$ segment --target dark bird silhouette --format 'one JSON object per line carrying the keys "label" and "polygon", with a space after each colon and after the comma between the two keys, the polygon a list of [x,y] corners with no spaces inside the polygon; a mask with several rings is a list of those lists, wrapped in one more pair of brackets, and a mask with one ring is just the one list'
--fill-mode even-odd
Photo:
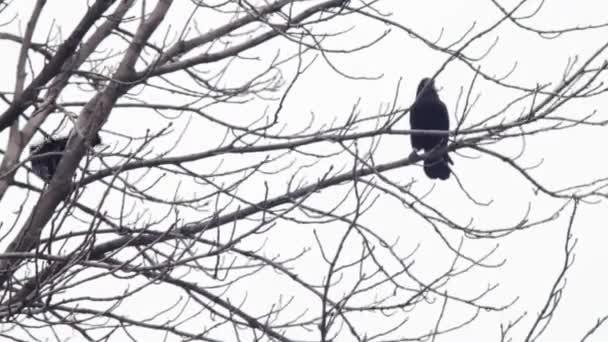
{"label": "dark bird silhouette", "polygon": [[[39,144],[30,147],[31,165],[32,171],[47,183],[52,178],[61,159],[69,138],[69,136],[66,137],[55,138],[51,137]],[[91,142],[91,146],[95,146],[101,144],[101,137],[97,134]]]}
{"label": "dark bird silhouette", "polygon": [[[420,81],[417,91],[417,97],[415,103],[411,106],[410,113],[410,123],[411,129],[432,130],[449,130],[449,118],[446,106],[439,98],[432,79],[425,78]],[[444,153],[424,160],[424,172],[429,178],[445,180],[449,178],[451,171],[449,164],[454,164],[447,152]],[[412,147],[416,150],[423,149],[425,153],[437,148],[442,148],[447,146],[448,136],[422,134],[411,134],[411,141]]]}

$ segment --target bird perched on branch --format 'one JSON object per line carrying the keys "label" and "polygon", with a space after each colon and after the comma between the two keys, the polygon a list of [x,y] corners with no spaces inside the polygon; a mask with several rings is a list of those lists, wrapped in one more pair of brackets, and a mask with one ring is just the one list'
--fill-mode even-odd
{"label": "bird perched on branch", "polygon": [[[70,136],[56,138],[50,137],[41,143],[30,147],[31,167],[33,172],[46,182],[50,181],[53,176],[65,150],[69,137]],[[94,138],[90,143],[91,146],[95,146],[101,144],[101,138],[97,133]]]}
{"label": "bird perched on branch", "polygon": [[[432,79],[428,78],[423,78],[418,85],[416,100],[410,109],[410,123],[411,129],[417,130],[449,130],[449,118],[446,106],[439,98]],[[445,180],[449,178],[451,171],[449,164],[454,164],[447,152],[424,159],[424,172],[429,178]],[[447,146],[448,136],[444,135],[417,133],[411,134],[411,141],[412,147],[416,150],[422,149],[425,153],[436,149],[440,149]]]}

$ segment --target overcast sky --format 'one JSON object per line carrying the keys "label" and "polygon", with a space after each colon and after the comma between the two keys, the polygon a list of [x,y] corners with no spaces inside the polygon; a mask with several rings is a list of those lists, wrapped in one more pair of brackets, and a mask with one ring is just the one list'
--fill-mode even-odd
{"label": "overcast sky", "polygon": [[[369,42],[390,29],[386,37],[370,48],[351,54],[331,54],[330,60],[346,77],[338,73],[321,58],[317,58],[295,86],[284,106],[281,119],[287,132],[302,129],[314,114],[314,127],[346,119],[357,101],[361,116],[373,116],[391,104],[398,89],[398,106],[405,109],[412,103],[419,80],[434,74],[447,59],[447,55],[433,50],[407,33],[354,14],[338,20],[327,28],[342,29],[352,27],[352,31],[335,38],[328,38],[327,47],[337,48],[351,47]],[[526,311],[528,323],[542,307],[563,263],[565,234],[572,206],[568,204],[557,219],[530,230],[519,232],[502,239],[465,241],[464,250],[478,257],[499,246],[490,262],[505,264],[497,268],[476,270],[454,283],[454,289],[464,296],[473,296],[492,284],[500,284],[483,303],[503,306],[518,298],[513,306],[500,313],[482,313],[475,322],[451,335],[439,336],[436,341],[498,341],[501,323],[506,324]],[[536,193],[532,185],[513,169],[497,159],[463,149],[454,155],[453,170],[463,186],[475,200],[490,203],[484,207],[473,203],[463,192],[454,177],[445,182],[426,180],[421,167],[408,167],[386,173],[393,181],[405,184],[415,180],[412,191],[420,195],[431,191],[426,200],[438,210],[463,225],[472,220],[476,229],[494,229],[516,224],[530,210],[529,219],[548,217],[566,202]],[[568,33],[549,40],[506,21],[493,33],[481,39],[465,50],[467,55],[480,57],[494,44],[492,50],[478,63],[486,74],[500,76],[508,75],[508,83],[527,87],[560,82],[570,58],[587,58],[608,40],[608,28]],[[606,270],[608,232],[606,202],[582,205],[572,228],[576,243],[574,264],[568,272],[561,303],[541,341],[578,341],[597,319],[608,314],[608,278]],[[524,154],[518,161],[523,166],[541,165],[529,172],[550,189],[556,189],[605,177],[608,173],[608,164],[602,151],[608,143],[605,127],[587,127],[535,135],[524,140],[512,139],[491,147],[510,156]],[[386,13],[392,13],[391,20],[443,45],[456,41],[473,26],[473,34],[494,24],[502,15],[490,0],[445,1],[439,0],[416,1],[382,0],[379,7]],[[383,194],[361,221],[389,241],[397,241],[405,256],[417,247],[414,270],[429,280],[452,262],[452,256],[435,235],[432,228],[391,198]],[[608,21],[608,5],[603,1],[547,0],[542,10],[524,23],[538,29],[549,30],[600,24]],[[280,228],[268,238],[266,248],[282,255],[292,255],[307,248],[315,248],[313,229],[330,241],[338,226],[310,227],[282,222]],[[449,109],[452,121],[463,114],[461,92],[467,90],[475,73],[461,62],[453,60],[435,80],[440,96]],[[521,93],[479,79],[472,93],[478,99],[468,119],[470,123],[479,121],[500,110]],[[121,110],[113,114],[104,129],[130,136],[142,136],[147,129],[157,129],[167,123],[142,110]],[[33,41],[43,41],[52,23],[61,27],[65,37],[83,11],[65,8],[78,5],[70,1],[50,0]],[[181,154],[212,146],[222,135],[218,132],[208,132],[204,123],[190,122],[184,116],[173,121],[177,131],[187,128],[174,153]],[[209,111],[229,122],[242,124],[256,120],[266,108],[274,108],[276,100],[257,99],[241,105],[214,106]],[[260,61],[238,63],[225,79],[226,84],[238,84],[259,65],[272,59],[276,50],[293,51],[295,47],[282,39],[245,54],[262,57]],[[578,118],[597,110],[598,119],[607,120],[608,93],[574,101],[560,109],[560,116]],[[408,136],[382,137],[376,156],[377,163],[401,159],[412,153]],[[275,275],[270,273],[250,284],[248,291],[248,302],[269,305],[266,300],[277,300],[266,290],[275,286],[280,289]],[[4,51],[0,67],[5,77],[1,90],[13,91],[17,46],[0,40],[0,49]],[[184,14],[192,11],[190,1],[177,0],[166,21],[155,35],[157,43],[163,38],[167,27],[181,28]],[[261,176],[260,182],[245,185],[239,194],[254,201],[260,197],[263,179],[275,185],[271,191],[280,194],[289,173],[280,176]],[[304,277],[317,277],[318,250],[293,267]],[[7,32],[23,32],[30,7],[25,2],[12,8],[20,10],[20,18],[1,29]],[[205,31],[220,24],[224,18],[201,14],[198,30]],[[145,310],[168,298],[159,295],[152,300],[124,304],[131,310]],[[318,178],[328,164],[323,163],[306,170],[300,177],[310,183]],[[316,203],[335,204],[343,187],[335,193],[323,193]],[[169,180],[157,189],[158,193],[172,193],[178,180]],[[446,322],[457,322],[468,310],[455,307]],[[120,136],[101,133],[108,146],[121,145]],[[1,211],[11,216],[18,205],[18,201],[2,204]],[[608,325],[595,334],[591,341],[605,341],[608,337]],[[521,103],[505,113],[505,117],[518,116],[526,107]],[[242,164],[248,157],[235,156],[227,159],[225,166]],[[76,101],[82,95],[75,91],[66,95],[65,101]],[[151,91],[138,95],[154,102],[156,93]],[[530,326],[523,322],[514,336],[514,340]],[[396,126],[401,129],[409,129],[407,117]],[[340,167],[348,164],[347,158],[331,161]],[[499,1],[502,6],[510,9],[516,1]],[[293,65],[284,67],[285,76],[293,75]],[[436,319],[429,308],[429,315],[412,320]],[[200,170],[211,171],[215,165],[200,165]],[[195,193],[196,189],[185,186],[184,193]],[[528,7],[534,9],[538,1],[531,1]],[[90,200],[95,201],[95,194],[88,194]],[[447,234],[457,242],[459,236]],[[304,59],[312,62],[313,54]]]}

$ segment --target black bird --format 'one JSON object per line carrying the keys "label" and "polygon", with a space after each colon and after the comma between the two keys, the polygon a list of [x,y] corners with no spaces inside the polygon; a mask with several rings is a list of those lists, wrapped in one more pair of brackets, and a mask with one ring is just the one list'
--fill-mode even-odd
{"label": "black bird", "polygon": [[[417,97],[415,102],[410,109],[410,123],[411,129],[434,130],[449,130],[449,118],[446,106],[439,98],[432,79],[425,78],[420,81],[417,91]],[[445,180],[449,178],[451,171],[450,167],[447,163],[454,164],[447,152],[442,154],[431,158],[424,159],[424,171],[428,178]],[[421,134],[411,134],[411,141],[412,147],[416,150],[422,149],[425,153],[437,148],[442,148],[447,146],[448,136]]]}
{"label": "black bird", "polygon": [[[30,147],[31,167],[33,172],[46,182],[50,181],[53,176],[60,161],[67,144],[69,136],[65,137],[56,138],[50,137],[40,144]],[[95,146],[101,144],[101,138],[97,133],[96,135],[91,143],[91,146]]]}

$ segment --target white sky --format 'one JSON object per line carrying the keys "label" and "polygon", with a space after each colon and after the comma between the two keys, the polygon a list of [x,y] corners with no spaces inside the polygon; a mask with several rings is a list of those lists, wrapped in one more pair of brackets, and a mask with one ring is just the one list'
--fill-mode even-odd
{"label": "white sky", "polygon": [[[297,130],[308,122],[311,112],[315,115],[315,127],[346,119],[356,101],[360,100],[361,116],[375,116],[381,107],[389,106],[401,78],[399,106],[405,109],[413,101],[418,80],[434,73],[448,57],[430,49],[404,32],[393,29],[388,36],[373,47],[359,53],[331,56],[332,62],[345,74],[360,76],[383,76],[376,80],[354,80],[341,77],[319,58],[297,84],[287,101],[281,117],[287,132]],[[476,322],[452,334],[438,337],[437,341],[499,341],[500,323],[505,324],[525,311],[529,314],[513,336],[516,341],[544,302],[563,262],[563,246],[571,205],[557,219],[542,226],[497,240],[466,241],[465,252],[472,256],[482,255],[498,244],[498,249],[491,262],[507,261],[498,269],[478,269],[454,282],[453,288],[462,296],[473,296],[495,282],[501,284],[483,303],[501,305],[520,297],[515,305],[501,313],[482,313]],[[521,220],[530,204],[532,219],[545,218],[564,203],[535,193],[532,185],[507,165],[488,156],[462,150],[465,157],[455,153],[453,169],[467,190],[479,201],[493,201],[489,206],[476,206],[463,194],[454,178],[442,183],[426,180],[420,167],[410,167],[387,173],[389,178],[404,185],[415,178],[413,192],[421,195],[435,187],[427,199],[435,208],[461,224],[474,220],[475,229],[491,229],[512,225]],[[608,278],[605,271],[608,214],[605,201],[582,205],[572,230],[577,241],[574,264],[569,271],[561,302],[547,331],[539,341],[577,341],[601,317],[608,315]],[[508,82],[524,86],[559,82],[570,57],[586,58],[608,40],[608,29],[570,33],[554,39],[545,39],[505,21],[495,33],[483,38],[464,52],[471,56],[481,55],[497,39],[496,45],[481,63],[482,69],[490,75],[504,75],[517,65]],[[544,163],[530,173],[551,190],[604,177],[608,171],[608,162],[597,150],[608,143],[606,128],[577,128],[530,137],[526,142],[524,155],[518,163],[527,166]],[[474,33],[494,23],[501,15],[489,0],[448,1],[436,0],[421,1],[383,0],[380,8],[392,13],[391,19],[432,40],[441,36],[440,45],[455,41],[475,23]],[[405,256],[419,243],[414,269],[424,279],[443,271],[452,259],[430,227],[388,196],[382,196],[361,221],[388,241],[400,240],[399,248]],[[282,222],[267,238],[268,255],[290,256],[308,247],[313,249],[295,268],[304,279],[319,278],[319,258],[312,232],[314,228],[329,247],[345,225],[308,226]],[[547,0],[544,9],[526,23],[537,28],[554,29],[607,22],[608,5],[603,1]],[[452,121],[461,89],[466,90],[473,76],[472,70],[454,60],[436,80],[440,96],[450,110]],[[336,48],[353,46],[373,39],[389,27],[355,16],[350,16],[325,27],[342,29],[353,25],[353,32],[329,40],[326,46]],[[133,136],[142,136],[147,128],[157,129],[167,123],[146,111],[123,110],[114,112],[105,128]],[[485,80],[476,84],[474,94],[480,97],[469,119],[474,123],[499,110],[519,93],[502,89]],[[280,292],[283,280],[269,273],[245,285],[246,289],[233,288],[235,299],[240,291],[248,291],[247,306],[267,309],[276,299],[269,286]],[[243,105],[214,107],[209,111],[227,121],[243,124],[257,119],[266,107],[274,108],[276,101],[257,100]],[[294,46],[281,39],[244,55],[263,57],[262,61],[236,64],[225,80],[226,84],[237,84],[263,62],[271,60],[276,50],[293,51]],[[66,11],[64,1],[50,0],[36,35],[42,41],[52,21],[61,26],[65,38],[81,12],[75,9]],[[208,132],[206,123],[199,120],[190,124],[176,152],[182,154],[212,147],[222,133]],[[608,95],[604,94],[590,99],[577,100],[560,109],[560,115],[577,118],[598,109],[598,119],[608,119],[603,111],[608,103]],[[409,137],[383,137],[376,158],[377,163],[400,159],[410,154]],[[3,91],[13,91],[17,45],[0,41],[3,54],[0,70],[7,76],[1,84]],[[148,312],[170,298],[157,295],[166,291],[151,289],[124,308]],[[177,0],[165,23],[179,28],[190,2]],[[263,185],[260,181],[244,185],[239,194],[253,201],[261,199]],[[492,147],[512,157],[522,149],[522,141],[515,139]],[[320,194],[317,206],[334,204],[345,187]],[[205,31],[222,22],[222,18],[202,14],[198,29]],[[319,177],[328,163],[322,163],[300,175],[310,183]],[[269,181],[275,194],[284,190],[285,177],[263,176],[259,179]],[[426,316],[413,317],[407,331],[417,331],[415,322],[435,320],[436,306]],[[173,193],[177,179],[169,179],[157,187],[156,193]],[[26,15],[1,30],[8,32],[23,32]],[[466,310],[455,306],[445,321],[456,322],[466,316]],[[14,211],[22,199],[13,191],[14,201],[2,203],[1,212]],[[225,168],[258,158],[231,156],[224,160]],[[111,147],[125,143],[117,136],[101,134]],[[590,341],[605,341],[608,337],[608,327],[603,327]],[[202,172],[211,172],[218,164],[198,163],[195,167]],[[138,94],[151,101],[161,101],[153,91]],[[185,117],[174,121],[178,133],[186,124]],[[183,185],[184,196],[198,192],[197,188]],[[517,105],[507,115],[517,116],[525,106]],[[349,160],[343,158],[331,161],[339,167]],[[165,25],[156,32],[157,39],[165,35]],[[75,91],[68,100],[84,100]],[[516,1],[500,1],[509,9]],[[285,75],[291,77],[293,66],[285,68]],[[93,202],[98,194],[91,192],[86,196]],[[305,308],[307,298],[297,298],[301,305]],[[24,2],[21,13],[31,12]],[[407,119],[398,128],[408,129]]]}

